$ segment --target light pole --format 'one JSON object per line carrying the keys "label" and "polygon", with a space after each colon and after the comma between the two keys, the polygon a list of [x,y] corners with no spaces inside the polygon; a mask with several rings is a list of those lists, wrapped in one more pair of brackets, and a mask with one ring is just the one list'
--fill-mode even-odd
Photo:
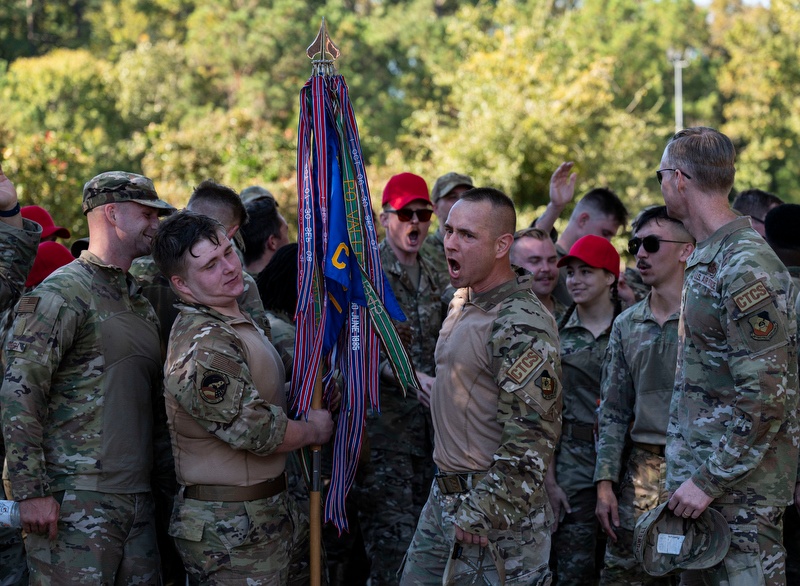
{"label": "light pole", "polygon": [[679,51],[671,48],[667,50],[667,58],[673,64],[674,70],[674,84],[675,102],[674,106],[675,114],[675,127],[677,132],[683,128],[683,112],[682,69],[689,65],[689,61],[694,55],[694,49],[687,49],[684,51]]}

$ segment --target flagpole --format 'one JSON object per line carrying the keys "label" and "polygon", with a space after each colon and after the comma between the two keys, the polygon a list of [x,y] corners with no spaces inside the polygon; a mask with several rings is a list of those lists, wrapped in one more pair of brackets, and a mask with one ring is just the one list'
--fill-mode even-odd
{"label": "flagpole", "polygon": [[[321,586],[322,535],[321,518],[322,509],[321,496],[321,445],[311,446],[311,488],[309,492],[309,528],[310,582],[311,586]],[[324,16],[317,36],[305,52],[312,62],[312,76],[317,75],[329,76],[335,73],[334,61],[339,55],[339,50],[333,43],[328,35]],[[323,404],[322,368],[318,366],[311,405],[311,409],[321,409]]]}
{"label": "flagpole", "polygon": [[[310,562],[310,586],[321,586],[321,577],[322,573],[321,562],[322,558],[321,503],[321,445],[312,445],[311,450],[311,489],[309,493],[309,518],[310,544],[309,548]],[[315,383],[314,391],[311,405],[312,409],[321,409],[323,405],[322,396],[323,395],[321,369],[319,369]]]}

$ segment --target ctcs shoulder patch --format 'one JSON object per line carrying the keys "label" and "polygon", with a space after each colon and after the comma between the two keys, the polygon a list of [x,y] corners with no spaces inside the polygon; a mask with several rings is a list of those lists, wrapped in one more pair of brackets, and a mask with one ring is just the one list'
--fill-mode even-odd
{"label": "ctcs shoulder patch", "polygon": [[533,348],[529,347],[526,351],[522,353],[512,365],[507,372],[508,377],[517,384],[522,384],[544,361],[543,357],[538,354]]}
{"label": "ctcs shoulder patch", "polygon": [[769,312],[763,311],[748,319],[752,331],[751,335],[753,339],[763,341],[769,340],[774,335],[777,330],[777,326],[770,318]]}
{"label": "ctcs shoulder patch", "polygon": [[744,313],[769,297],[769,292],[763,282],[758,281],[751,284],[742,290],[733,295],[733,299],[740,312]]}
{"label": "ctcs shoulder patch", "polygon": [[223,374],[216,372],[210,372],[205,374],[201,382],[200,391],[201,398],[206,402],[212,404],[220,403],[224,398],[229,386],[229,379]]}

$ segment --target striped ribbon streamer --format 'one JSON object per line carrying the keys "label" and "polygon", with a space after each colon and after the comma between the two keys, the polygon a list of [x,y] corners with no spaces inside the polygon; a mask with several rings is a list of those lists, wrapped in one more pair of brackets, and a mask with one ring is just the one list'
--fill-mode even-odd
{"label": "striped ribbon streamer", "polygon": [[[298,218],[299,222],[297,336],[295,344],[295,364],[304,365],[293,379],[290,398],[293,411],[300,416],[308,413],[319,368],[325,368],[324,386],[326,396],[331,392],[333,368],[340,370],[345,386],[335,440],[331,482],[326,498],[325,520],[334,522],[339,531],[347,528],[345,499],[354,479],[365,425],[367,394],[374,409],[379,409],[379,353],[382,342],[395,372],[403,387],[419,385],[407,354],[390,319],[404,319],[382,270],[367,181],[356,123],[344,78],[337,76],[313,76],[302,89],[298,130]],[[329,197],[343,197],[346,220],[347,257],[353,266],[345,303],[336,283],[325,276],[323,267],[330,254],[329,247],[339,246],[330,236],[337,226],[331,224],[330,204],[341,205]],[[342,330],[333,332],[338,343],[326,353],[324,349],[325,329],[339,326]],[[343,323],[335,326],[339,308],[345,313]]]}

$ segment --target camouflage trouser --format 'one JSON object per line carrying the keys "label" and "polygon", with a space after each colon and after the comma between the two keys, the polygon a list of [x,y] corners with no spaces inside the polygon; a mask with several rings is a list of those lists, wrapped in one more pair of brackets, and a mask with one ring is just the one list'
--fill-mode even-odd
{"label": "camouflage trouser", "polygon": [[170,524],[170,532],[182,557],[187,573],[202,585],[223,586],[245,585],[250,586],[285,586],[290,578],[298,583],[309,583],[307,556],[296,569],[292,564],[294,551],[308,541],[308,520],[300,511],[290,495],[284,491],[270,498],[244,502],[214,502],[185,499],[179,493]]}
{"label": "camouflage trouser", "polygon": [[717,504],[716,500],[712,506],[724,516],[730,525],[731,533],[731,545],[728,553],[721,563],[707,570],[684,572],[681,584],[697,584],[699,577],[705,586],[786,586],[785,565],[785,551],[782,544],[783,517],[784,507],[757,507],[729,504]]}
{"label": "camouflage trouser", "polygon": [[634,557],[632,548],[634,524],[642,514],[656,507],[667,499],[665,488],[666,458],[641,449],[634,447],[628,460],[624,477],[620,485],[618,499],[618,507],[620,527],[615,528],[617,541],[608,540],[605,552],[604,565],[601,575],[601,586],[667,586],[672,583],[671,578],[655,577],[648,575]]}
{"label": "camouflage trouser", "polygon": [[[465,495],[443,495],[434,482],[428,500],[424,507],[412,541],[407,553],[400,584],[404,586],[441,586],[444,572],[455,541],[455,514]],[[492,530],[487,538],[496,545],[505,566],[507,584],[522,584],[536,586],[548,586],[551,582],[548,560],[550,551],[550,526],[553,520],[549,506],[533,511],[518,524],[506,530]]]}
{"label": "camouflage trouser", "polygon": [[44,586],[69,583],[93,585],[160,584],[160,560],[156,542],[153,499],[151,493],[125,494],[112,494],[78,490],[66,490],[52,495],[61,502],[57,539],[51,542],[46,535],[28,534],[25,539],[31,583]]}
{"label": "camouflage trouser", "polygon": [[581,490],[568,497],[572,512],[565,515],[553,537],[553,544],[557,582],[560,586],[581,586],[594,584],[596,579],[596,565],[598,538],[601,531],[595,513],[597,496],[596,489],[592,487]]}

